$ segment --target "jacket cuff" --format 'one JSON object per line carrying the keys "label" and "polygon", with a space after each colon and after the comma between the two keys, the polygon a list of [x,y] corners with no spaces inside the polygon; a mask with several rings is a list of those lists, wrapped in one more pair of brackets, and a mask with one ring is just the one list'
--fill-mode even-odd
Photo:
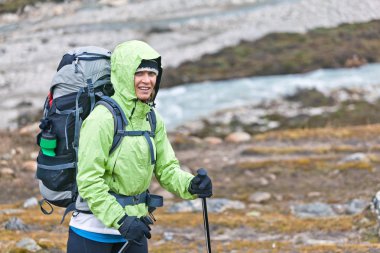
{"label": "jacket cuff", "polygon": [[117,229],[119,229],[122,223],[125,219],[127,216],[127,214],[123,213],[117,217],[113,223],[112,226],[113,227]]}

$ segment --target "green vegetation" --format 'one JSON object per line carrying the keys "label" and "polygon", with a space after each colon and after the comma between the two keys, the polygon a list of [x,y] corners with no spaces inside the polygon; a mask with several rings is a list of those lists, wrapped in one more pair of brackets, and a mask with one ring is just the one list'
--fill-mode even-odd
{"label": "green vegetation", "polygon": [[218,80],[261,75],[270,75],[296,73],[302,73],[321,68],[355,67],[367,63],[380,62],[380,21],[372,21],[368,23],[356,24],[345,24],[335,28],[320,28],[312,30],[305,34],[287,33],[276,33],[270,34],[254,42],[242,41],[239,45],[223,49],[217,53],[206,55],[196,62],[186,62],[175,68],[170,68],[165,71],[163,84],[167,86],[172,86],[185,83],[198,82],[206,80]]}
{"label": "green vegetation", "polygon": [[64,0],[7,0],[1,3],[0,4],[0,14],[5,13],[9,13],[7,12],[13,13],[18,12],[22,12],[26,5],[33,5],[39,2],[64,2]]}

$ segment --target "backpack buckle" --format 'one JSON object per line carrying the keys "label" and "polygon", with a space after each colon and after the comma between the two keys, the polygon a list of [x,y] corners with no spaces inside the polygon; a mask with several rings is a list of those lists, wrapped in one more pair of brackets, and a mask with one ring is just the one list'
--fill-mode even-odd
{"label": "backpack buckle", "polygon": [[139,204],[140,196],[138,195],[136,195],[132,197],[132,200],[134,205]]}

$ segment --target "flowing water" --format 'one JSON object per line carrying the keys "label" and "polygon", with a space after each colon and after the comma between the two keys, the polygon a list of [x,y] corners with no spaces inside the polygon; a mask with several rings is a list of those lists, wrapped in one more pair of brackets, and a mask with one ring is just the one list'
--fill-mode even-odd
{"label": "flowing water", "polygon": [[340,87],[364,87],[368,89],[374,88],[373,92],[379,94],[380,74],[380,64],[370,64],[359,68],[351,69],[323,69],[304,74],[283,75],[245,78],[225,81],[207,82],[183,86],[160,90],[157,99],[157,108],[165,120],[168,129],[172,129],[188,121],[209,115],[209,114],[221,109],[257,103],[264,99],[275,99],[280,96],[294,92],[298,88],[310,88],[314,87],[322,91]]}

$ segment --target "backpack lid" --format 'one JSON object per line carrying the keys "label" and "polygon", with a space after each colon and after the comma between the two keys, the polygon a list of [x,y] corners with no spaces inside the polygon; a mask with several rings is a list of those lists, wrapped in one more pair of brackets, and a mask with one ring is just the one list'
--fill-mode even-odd
{"label": "backpack lid", "polygon": [[[82,47],[76,48],[70,51],[62,58],[59,71],[55,75],[52,80],[51,89],[54,98],[55,98],[74,92],[78,92],[80,88],[87,87],[87,80],[90,78],[96,89],[98,80],[102,80],[99,84],[103,85],[106,83],[110,83],[110,62],[111,52],[108,50],[100,47],[92,46],[88,46],[86,47]],[[73,55],[73,60],[71,63],[67,62],[67,55]],[[62,61],[66,61],[63,65]]]}

